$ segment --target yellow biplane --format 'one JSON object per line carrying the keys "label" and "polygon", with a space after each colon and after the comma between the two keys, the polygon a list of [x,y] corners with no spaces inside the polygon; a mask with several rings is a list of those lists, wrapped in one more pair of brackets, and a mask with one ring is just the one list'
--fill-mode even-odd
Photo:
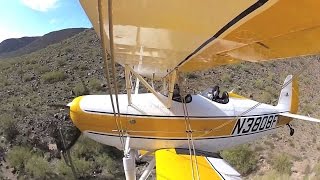
{"label": "yellow biplane", "polygon": [[[320,1],[316,0],[223,0],[156,0],[152,1],[142,0],[79,0],[101,41],[110,95],[88,95],[75,98],[69,105],[71,119],[84,135],[101,143],[119,148],[124,151],[123,163],[127,180],[136,179],[135,161],[149,155],[155,157],[149,163],[140,179],[146,179],[155,166],[157,179],[240,179],[241,175],[216,153],[220,150],[248,142],[274,132],[280,127],[289,125],[291,136],[294,132],[289,123],[293,118],[316,122],[320,122],[316,119],[296,114],[299,102],[298,77],[289,75],[285,80],[276,106],[256,102],[231,92],[220,95],[217,87],[208,89],[201,94],[193,95],[184,94],[180,91],[181,73],[206,69],[245,61],[258,62],[305,55],[320,54],[320,41],[316,38],[320,37]],[[127,93],[118,94],[115,67],[116,62],[124,67]],[[159,80],[163,81],[163,89],[161,93],[155,90],[153,83],[149,84],[146,78],[152,81]],[[138,93],[139,84],[143,84],[150,93]],[[132,78],[136,78],[134,86]]]}

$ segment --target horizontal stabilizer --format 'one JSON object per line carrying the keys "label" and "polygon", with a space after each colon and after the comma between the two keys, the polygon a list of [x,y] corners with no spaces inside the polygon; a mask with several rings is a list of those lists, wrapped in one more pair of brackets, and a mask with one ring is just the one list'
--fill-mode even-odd
{"label": "horizontal stabilizer", "polygon": [[288,113],[280,113],[279,115],[292,118],[303,120],[307,121],[316,122],[320,122],[320,120],[318,119],[306,116],[294,114]]}

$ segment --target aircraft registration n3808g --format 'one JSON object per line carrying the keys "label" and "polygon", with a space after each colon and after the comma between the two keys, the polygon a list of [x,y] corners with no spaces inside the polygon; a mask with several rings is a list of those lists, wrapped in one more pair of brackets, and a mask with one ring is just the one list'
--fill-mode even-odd
{"label": "aircraft registration n3808g", "polygon": [[[320,50],[320,42],[315,37],[320,37],[320,2],[316,0],[238,0],[205,0],[201,1],[193,0],[158,0],[154,1],[138,0],[80,0],[81,3],[102,43],[106,74],[110,95],[91,95],[78,97],[69,104],[72,121],[86,136],[101,143],[116,147],[124,151],[123,161],[126,179],[136,179],[135,161],[148,155],[155,156],[139,179],[146,179],[155,166],[157,179],[241,179],[240,174],[215,153],[220,150],[250,141],[275,132],[281,126],[288,125],[291,136],[294,132],[289,123],[293,118],[316,122],[315,118],[297,115],[299,100],[298,77],[290,75],[286,78],[280,93],[279,100],[276,106],[260,103],[230,92],[224,92],[220,98],[218,88],[210,88],[198,95],[182,94],[183,85],[180,77],[182,73],[216,67],[245,61],[260,62],[304,55],[318,54]],[[117,88],[115,62],[124,66],[127,94],[119,94]],[[157,92],[153,87],[153,80],[163,80],[163,92]],[[138,93],[139,83],[144,85],[150,93]],[[140,155],[138,150],[145,150],[148,152]],[[144,78],[148,78],[152,81],[151,86]],[[131,80],[136,77],[134,88]]]}

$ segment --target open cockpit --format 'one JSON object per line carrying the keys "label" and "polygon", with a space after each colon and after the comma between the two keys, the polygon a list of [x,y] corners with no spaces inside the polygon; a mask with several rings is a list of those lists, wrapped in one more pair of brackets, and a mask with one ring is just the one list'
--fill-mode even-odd
{"label": "open cockpit", "polygon": [[229,101],[229,96],[228,92],[224,91],[220,97],[220,90],[219,86],[215,86],[213,87],[208,88],[201,93],[202,96],[207,98],[218,103],[225,104],[227,104]]}

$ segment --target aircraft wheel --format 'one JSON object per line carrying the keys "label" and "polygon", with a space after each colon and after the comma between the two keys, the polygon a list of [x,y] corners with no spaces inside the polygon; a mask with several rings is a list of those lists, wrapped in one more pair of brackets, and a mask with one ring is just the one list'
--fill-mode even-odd
{"label": "aircraft wheel", "polygon": [[290,136],[293,136],[295,131],[294,130],[293,128],[290,128]]}

